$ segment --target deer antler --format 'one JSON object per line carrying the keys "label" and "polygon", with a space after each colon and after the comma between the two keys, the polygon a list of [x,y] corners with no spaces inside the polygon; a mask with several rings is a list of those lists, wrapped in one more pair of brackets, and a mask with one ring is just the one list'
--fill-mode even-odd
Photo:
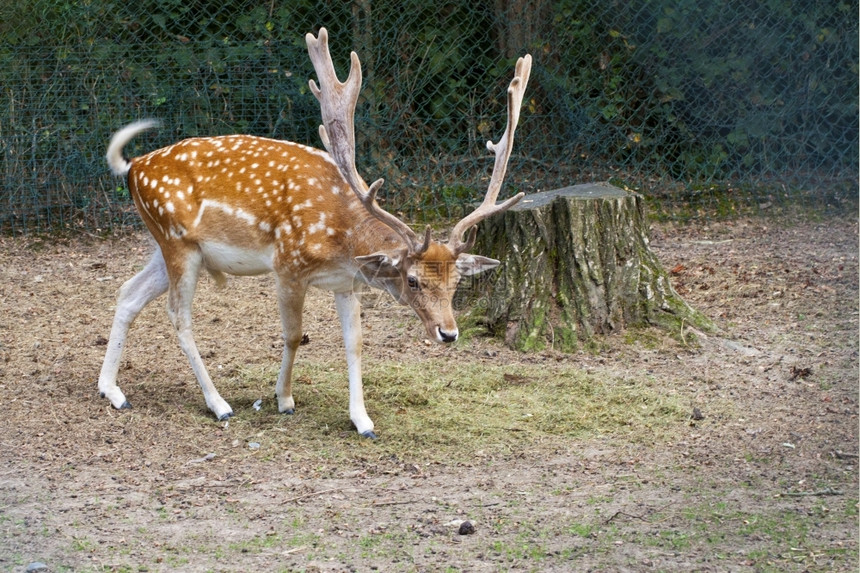
{"label": "deer antler", "polygon": [[351,51],[351,63],[348,77],[345,82],[340,82],[337,77],[328,47],[328,36],[325,28],[320,28],[318,38],[311,33],[305,35],[309,55],[319,79],[319,88],[312,78],[309,82],[310,89],[320,103],[323,123],[318,129],[323,143],[349,185],[369,213],[395,231],[405,242],[411,253],[420,254],[428,248],[430,239],[429,226],[421,244],[412,229],[397,217],[381,208],[376,201],[376,195],[385,180],[379,179],[368,187],[356,170],[355,160],[354,112],[362,82],[361,64],[358,55]]}
{"label": "deer antler", "polygon": [[[515,74],[507,90],[508,111],[506,130],[497,144],[487,141],[487,148],[495,154],[495,163],[490,183],[485,198],[479,207],[456,224],[449,237],[448,246],[456,254],[463,253],[474,245],[476,234],[476,225],[486,218],[509,209],[523,197],[524,193],[519,193],[500,204],[496,203],[506,171],[509,158],[513,147],[514,135],[518,121],[523,97],[529,78],[532,60],[530,54],[517,60]],[[464,242],[463,235],[471,229],[468,239]]]}

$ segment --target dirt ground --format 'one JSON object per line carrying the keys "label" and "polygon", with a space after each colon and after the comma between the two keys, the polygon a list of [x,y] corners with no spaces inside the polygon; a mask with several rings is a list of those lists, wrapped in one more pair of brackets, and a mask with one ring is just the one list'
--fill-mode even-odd
{"label": "dirt ground", "polygon": [[[221,292],[203,280],[195,303],[196,337],[223,397],[242,408],[233,427],[211,419],[163,311],[163,299],[147,308],[133,327],[119,381],[135,409],[119,412],[97,396],[96,385],[117,288],[145,262],[150,246],[143,234],[116,238],[0,237],[0,570],[111,571],[857,571],[858,562],[858,227],[855,218],[808,221],[741,220],[708,224],[653,225],[651,243],[682,296],[720,328],[686,346],[654,332],[621,333],[601,341],[601,352],[541,356],[604,377],[650,378],[685,399],[692,413],[667,436],[632,440],[622,433],[550,438],[517,451],[486,453],[464,441],[452,461],[405,449],[381,454],[348,431],[333,431],[313,442],[292,443],[284,436],[275,452],[254,451],[246,437],[230,434],[252,410],[230,385],[238,368],[277,368],[280,334],[271,277],[235,279]],[[474,339],[455,348],[425,345],[419,321],[403,310],[365,310],[365,362],[437,359],[514,364],[537,359],[507,350],[494,340]],[[313,342],[300,351],[299,364],[342,356],[339,328],[329,293],[313,293],[307,302],[305,327]],[[386,427],[376,427],[383,443]]]}

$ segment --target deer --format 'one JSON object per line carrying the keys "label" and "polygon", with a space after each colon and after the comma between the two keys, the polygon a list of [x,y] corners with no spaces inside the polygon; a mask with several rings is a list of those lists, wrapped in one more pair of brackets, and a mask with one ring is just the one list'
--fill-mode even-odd
{"label": "deer", "polygon": [[349,418],[360,436],[377,439],[364,402],[361,360],[362,336],[358,290],[367,286],[388,292],[396,302],[413,308],[431,340],[450,345],[459,334],[451,303],[459,280],[499,266],[499,260],[469,253],[476,241],[477,224],[489,217],[506,211],[525,195],[521,192],[498,204],[531,67],[530,54],[518,59],[507,93],[507,126],[498,143],[486,142],[496,159],[486,195],[478,207],[453,226],[446,243],[433,240],[429,225],[422,235],[379,205],[376,196],[384,181],[380,179],[368,186],[355,166],[354,113],[362,83],[361,64],[356,52],[350,54],[350,69],[345,83],[338,80],[328,47],[328,32],[321,27],[317,36],[306,34],[307,49],[320,85],[309,79],[310,90],[319,102],[323,122],[318,131],[326,151],[300,144],[251,135],[232,135],[190,138],[128,160],[122,150],[135,136],[160,125],[155,119],[139,120],[116,131],[108,145],[106,159],[112,174],[126,178],[128,191],[157,248],[143,269],[120,287],[105,356],[98,380],[99,394],[119,410],[132,407],[116,382],[128,331],[143,307],[167,292],[167,315],[204,395],[206,406],[220,422],[228,419],[234,412],[214,387],[192,333],[192,300],[203,269],[221,286],[226,274],[244,276],[274,273],[284,344],[275,393],[279,413],[294,414],[296,407],[291,384],[294,362],[302,337],[302,313],[307,289],[312,286],[333,292],[346,350],[349,396]]}

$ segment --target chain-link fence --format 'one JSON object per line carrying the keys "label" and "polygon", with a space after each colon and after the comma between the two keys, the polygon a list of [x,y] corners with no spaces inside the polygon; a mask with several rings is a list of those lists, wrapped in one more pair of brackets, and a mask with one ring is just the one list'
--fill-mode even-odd
{"label": "chain-link fence", "polygon": [[856,4],[837,1],[563,0],[454,0],[441,2],[370,0],[223,0],[217,3],[188,0],[142,0],[137,2],[44,0],[0,0],[0,233],[73,226],[94,231],[139,224],[123,182],[109,175],[102,157],[111,133],[141,116],[161,118],[164,127],[156,134],[138,137],[126,150],[132,156],[190,136],[243,132],[318,145],[319,109],[306,84],[314,75],[304,44],[304,34],[325,25],[329,31],[336,68],[345,76],[350,49],[361,54],[366,83],[356,116],[360,169],[368,180],[384,176],[383,200],[412,220],[458,215],[463,206],[482,197],[491,163],[483,142],[500,137],[505,121],[505,90],[516,56],[532,52],[535,63],[508,176],[508,193],[538,191],[586,181],[607,180],[642,192],[655,205],[714,213],[783,204],[842,205],[855,202],[858,192],[858,21]]}

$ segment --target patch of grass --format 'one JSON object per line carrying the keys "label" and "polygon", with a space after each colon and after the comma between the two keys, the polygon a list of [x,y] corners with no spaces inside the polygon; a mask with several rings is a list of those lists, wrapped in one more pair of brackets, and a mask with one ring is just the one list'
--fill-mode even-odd
{"label": "patch of grass", "polygon": [[182,567],[188,565],[190,561],[188,557],[183,555],[168,554],[164,561],[168,565],[173,568],[177,568]]}
{"label": "patch of grass", "polygon": [[280,546],[283,540],[281,536],[273,532],[266,532],[268,533],[256,536],[247,541],[236,544],[234,548],[246,552],[258,552],[262,550]]}
{"label": "patch of grass", "polygon": [[688,549],[690,546],[690,534],[686,532],[673,529],[660,531],[659,536],[661,541],[659,545],[661,546],[668,547],[675,551],[680,551]]}
{"label": "patch of grass", "polygon": [[88,538],[84,537],[74,537],[72,541],[72,548],[74,551],[87,552],[91,552],[95,550],[96,546],[95,542]]}
{"label": "patch of grass", "polygon": [[[542,536],[532,535],[527,539],[512,539],[490,546],[491,552],[510,560],[529,558],[521,541],[532,547],[540,547],[541,539],[555,540],[555,549],[562,548],[560,555],[573,555],[583,551],[593,556],[615,554],[619,547],[638,547],[631,553],[649,556],[673,555],[681,562],[695,563],[702,555],[709,555],[709,562],[725,561],[720,570],[739,568],[760,571],[848,571],[856,568],[857,548],[850,533],[842,529],[840,511],[827,509],[823,503],[807,507],[777,504],[766,504],[752,508],[719,498],[689,504],[683,507],[665,507],[666,511],[644,512],[639,508],[618,513],[607,519],[599,509],[604,503],[612,503],[612,499],[596,496],[587,500],[594,510],[592,519],[581,516],[566,523],[554,524],[553,529]],[[846,501],[856,510],[856,499]],[[527,523],[518,523],[519,530],[526,528]]]}
{"label": "patch of grass", "polygon": [[571,525],[568,529],[569,533],[578,537],[588,538],[593,536],[597,530],[597,527],[593,524],[580,523],[576,523]]}
{"label": "patch of grass", "polygon": [[404,532],[372,532],[362,536],[358,540],[358,554],[364,559],[377,559],[382,558],[389,559],[401,557],[407,560],[412,560],[407,551],[405,554],[403,548],[411,545],[410,535]]}
{"label": "patch of grass", "polygon": [[515,560],[527,560],[531,562],[539,561],[543,559],[547,556],[547,551],[543,545],[520,535],[516,539],[508,541],[498,540],[493,542],[490,546],[490,550],[494,553],[510,561]]}
{"label": "patch of grass", "polygon": [[589,505],[596,505],[609,503],[613,502],[613,498],[610,496],[591,496],[585,501]]}
{"label": "patch of grass", "polygon": [[706,544],[714,548],[734,546],[747,548],[744,554],[745,561],[757,570],[768,571],[784,571],[787,564],[807,563],[814,570],[825,570],[839,562],[848,562],[857,555],[856,547],[848,548],[821,538],[817,530],[826,525],[830,518],[829,511],[819,508],[806,511],[799,511],[782,507],[762,508],[756,511],[732,509],[728,503],[719,502],[707,504],[699,504],[686,508],[681,515],[683,519],[661,529],[646,542],[636,533],[627,541],[640,541],[645,545],[683,553]]}
{"label": "patch of grass", "polygon": [[[230,421],[229,431],[243,440],[250,436],[263,446],[258,454],[265,459],[268,445],[269,451],[314,452],[321,458],[338,457],[350,452],[364,455],[371,452],[399,456],[406,452],[416,461],[471,459],[477,450],[489,453],[508,453],[524,447],[561,446],[572,438],[585,439],[600,435],[616,435],[637,441],[658,442],[684,423],[688,414],[676,394],[648,379],[618,379],[593,376],[567,365],[502,365],[430,360],[414,363],[374,363],[364,371],[365,402],[381,439],[373,443],[358,437],[348,417],[348,388],[345,368],[339,363],[300,364],[293,390],[298,412],[290,417],[279,414],[271,397],[259,412],[243,406],[252,403],[259,394],[231,398],[238,415]],[[243,387],[256,388],[267,385],[277,376],[275,366],[242,371]],[[330,439],[333,434],[348,440],[348,446]]]}

